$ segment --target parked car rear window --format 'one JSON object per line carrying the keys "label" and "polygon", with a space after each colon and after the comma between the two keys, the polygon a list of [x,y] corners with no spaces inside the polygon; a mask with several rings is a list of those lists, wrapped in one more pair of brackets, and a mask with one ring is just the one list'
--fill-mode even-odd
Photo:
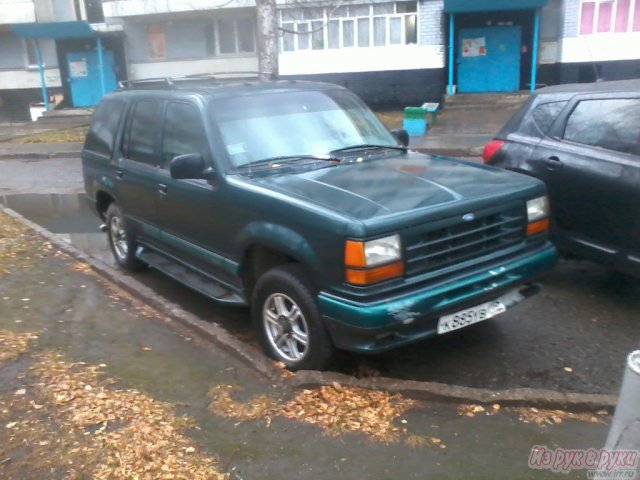
{"label": "parked car rear window", "polygon": [[600,99],[596,100],[584,100],[578,103],[568,119],[565,129],[564,138],[574,142],[629,154],[640,155],[640,99]]}
{"label": "parked car rear window", "polygon": [[114,143],[123,109],[124,107],[124,102],[120,100],[104,100],[99,105],[94,116],[91,126],[86,139],[84,148],[89,151],[109,157],[112,155]]}
{"label": "parked car rear window", "polygon": [[162,166],[167,169],[170,162],[174,157],[185,154],[198,153],[205,156],[207,149],[207,142],[201,116],[198,109],[195,105],[175,102],[170,102],[167,107],[164,126],[163,141]]}
{"label": "parked car rear window", "polygon": [[141,100],[136,103],[131,115],[127,133],[125,139],[125,154],[128,159],[152,165],[157,165],[157,160],[155,154],[156,139],[160,126],[160,103],[155,100]]}
{"label": "parked car rear window", "polygon": [[534,108],[532,115],[536,125],[542,134],[546,134],[553,124],[558,115],[564,108],[568,102],[566,101],[560,101],[558,102],[553,102],[541,104]]}

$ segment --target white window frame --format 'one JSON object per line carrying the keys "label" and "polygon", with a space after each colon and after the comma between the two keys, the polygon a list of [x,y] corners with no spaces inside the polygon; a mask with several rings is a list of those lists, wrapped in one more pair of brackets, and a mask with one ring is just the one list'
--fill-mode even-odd
{"label": "white window frame", "polygon": [[[255,55],[257,51],[257,42],[255,28],[251,29],[253,48],[251,51],[240,51],[240,39],[238,33],[238,21],[243,20],[252,20],[255,27],[256,20],[254,16],[248,15],[235,15],[237,16],[219,17],[212,20],[214,35],[214,50],[213,57],[223,57],[249,55]],[[221,45],[220,38],[220,32],[219,23],[223,22],[226,23],[233,22],[234,52],[227,52],[223,53],[219,50]]]}
{"label": "white window frame", "polygon": [[[615,31],[618,8],[618,0],[580,0],[578,7],[578,22],[577,26],[578,30],[578,36],[618,34],[618,35],[632,33],[640,33],[640,31],[633,32],[633,26],[635,9],[637,4],[640,4],[640,0],[630,0],[629,11],[627,22],[627,29],[623,32],[619,32]],[[599,5],[602,3],[609,3],[609,2],[613,3],[613,9],[611,17],[611,21],[609,31],[605,32],[599,32],[598,29],[599,12],[600,10]],[[583,5],[586,3],[595,3],[595,9],[591,33],[581,33]]]}
{"label": "white window frame", "polygon": [[[403,46],[418,45],[420,32],[416,25],[416,43],[406,44],[406,17],[415,15],[417,26],[419,22],[419,13],[418,2],[416,0],[416,12],[397,13],[397,5],[404,2],[388,2],[394,4],[393,13],[383,14],[374,14],[373,4],[343,6],[342,8],[359,7],[368,9],[368,15],[344,16],[330,15],[335,8],[328,7],[323,9],[322,19],[297,20],[291,15],[287,15],[287,9],[281,9],[279,16],[279,27],[285,29],[279,39],[280,52],[285,53],[297,51],[316,50],[332,50],[358,48],[377,48],[385,46]],[[284,50],[284,37],[290,31],[297,31],[299,24],[307,24],[309,33],[309,49],[300,49],[299,34],[293,34],[293,50]],[[358,46],[359,27],[357,22],[361,19],[369,19],[369,45],[364,47]],[[385,45],[375,45],[374,28],[374,22],[375,18],[385,18]],[[313,33],[312,23],[323,21],[323,49],[313,49]],[[338,48],[329,48],[328,21],[338,21]],[[400,33],[401,43],[391,44],[391,18],[400,18]],[[353,46],[344,46],[344,22],[353,22]]]}

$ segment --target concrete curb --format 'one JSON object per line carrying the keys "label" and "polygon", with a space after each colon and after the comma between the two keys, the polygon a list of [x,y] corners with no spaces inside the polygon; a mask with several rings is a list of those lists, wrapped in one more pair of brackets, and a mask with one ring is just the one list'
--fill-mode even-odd
{"label": "concrete curb", "polygon": [[205,337],[270,380],[277,380],[293,388],[313,388],[337,383],[341,385],[386,391],[401,394],[410,398],[451,402],[455,403],[492,404],[498,403],[504,406],[523,406],[580,411],[613,410],[618,402],[615,395],[562,392],[541,389],[521,388],[502,390],[493,390],[436,383],[378,377],[371,377],[362,379],[334,372],[302,371],[290,376],[284,376],[279,368],[261,352],[240,341],[216,323],[205,322],[173,303],[163,298],[135,279],[97,259],[89,256],[44,228],[32,222],[13,210],[0,205],[0,211],[19,221],[71,256],[90,265],[92,269],[139,300],[149,305],[168,317],[186,326]]}

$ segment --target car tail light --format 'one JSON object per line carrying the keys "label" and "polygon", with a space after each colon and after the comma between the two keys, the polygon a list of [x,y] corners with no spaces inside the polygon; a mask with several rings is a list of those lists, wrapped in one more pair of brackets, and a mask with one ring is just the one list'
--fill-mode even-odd
{"label": "car tail light", "polygon": [[482,156],[485,164],[487,164],[491,158],[495,155],[495,153],[499,150],[504,146],[505,142],[500,140],[493,140],[488,142],[484,148]]}

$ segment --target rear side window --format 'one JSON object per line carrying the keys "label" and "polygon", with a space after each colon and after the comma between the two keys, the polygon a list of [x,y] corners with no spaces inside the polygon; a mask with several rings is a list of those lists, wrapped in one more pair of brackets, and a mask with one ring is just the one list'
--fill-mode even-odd
{"label": "rear side window", "polygon": [[162,167],[168,168],[170,161],[176,156],[185,154],[198,153],[204,156],[207,151],[207,141],[200,112],[195,105],[183,103],[172,102],[168,104],[166,111],[163,138]]}
{"label": "rear side window", "polygon": [[131,160],[151,165],[157,165],[156,150],[156,140],[160,125],[161,103],[156,100],[140,100],[135,104],[129,117],[128,128],[125,137],[125,142],[124,149],[126,157]]}
{"label": "rear side window", "polygon": [[120,120],[124,107],[124,101],[120,100],[109,99],[101,102],[96,111],[88,134],[86,139],[84,149],[110,158],[113,152],[114,144]]}
{"label": "rear side window", "polygon": [[546,134],[549,130],[557,117],[567,104],[567,101],[560,101],[558,102],[554,102],[541,104],[534,108],[532,112],[532,116],[536,125],[543,134]]}
{"label": "rear side window", "polygon": [[[534,97],[532,95],[520,108],[520,109],[513,114],[505,124],[499,132],[497,136],[499,138],[506,138],[510,134],[517,131],[522,131],[522,124],[526,123],[525,116],[529,110],[533,101],[534,101]],[[527,133],[526,131],[521,133]]]}
{"label": "rear side window", "polygon": [[636,155],[640,154],[640,99],[601,99],[596,100],[584,100],[579,102],[569,117],[565,128],[564,139],[578,143],[593,146],[624,153]]}

